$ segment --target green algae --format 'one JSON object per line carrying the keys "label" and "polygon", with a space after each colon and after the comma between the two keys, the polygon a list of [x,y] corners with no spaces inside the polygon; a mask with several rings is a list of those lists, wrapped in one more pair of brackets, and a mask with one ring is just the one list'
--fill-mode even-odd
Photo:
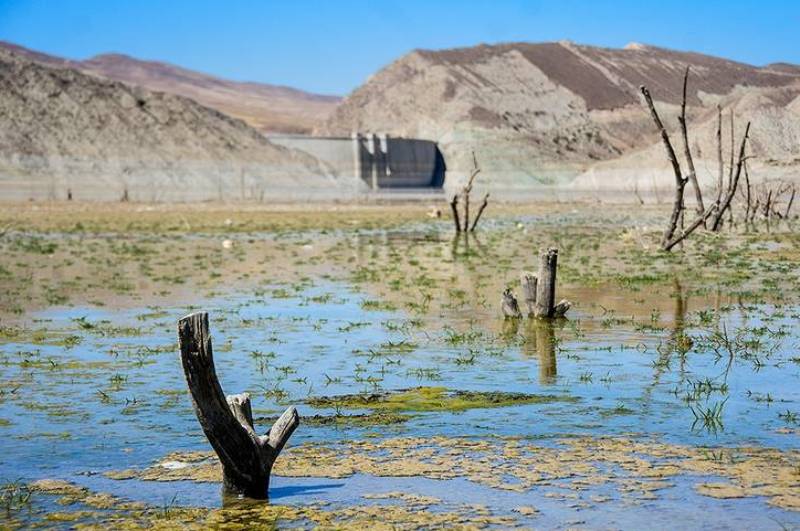
{"label": "green algae", "polygon": [[547,404],[561,402],[577,402],[578,398],[567,395],[542,395],[494,391],[485,392],[475,391],[449,390],[443,387],[419,387],[412,389],[387,393],[359,394],[309,398],[305,403],[315,408],[331,408],[368,409],[397,412],[405,411],[418,412],[445,411],[464,411],[470,409],[504,407],[534,404]]}

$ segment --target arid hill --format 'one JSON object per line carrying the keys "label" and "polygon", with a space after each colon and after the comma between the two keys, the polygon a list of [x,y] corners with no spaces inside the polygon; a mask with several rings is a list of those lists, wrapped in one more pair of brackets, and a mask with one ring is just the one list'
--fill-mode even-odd
{"label": "arid hill", "polygon": [[335,96],[318,95],[287,87],[258,83],[231,81],[161,62],[140,60],[123,54],[102,54],[83,61],[69,60],[37,52],[14,44],[0,42],[0,49],[4,48],[38,62],[53,66],[66,66],[99,76],[152,90],[188,97],[206,106],[242,120],[263,132],[308,133],[331,113],[342,98]]}
{"label": "arid hill", "polygon": [[3,122],[0,132],[0,194],[3,198],[52,197],[64,198],[70,189],[76,199],[120,199],[127,191],[129,198],[138,200],[257,198],[313,188],[335,188],[339,184],[317,160],[307,155],[272,144],[256,130],[239,120],[203,106],[190,99],[92,76],[62,64],[51,66],[5,49],[0,49],[0,112]]}
{"label": "arid hill", "polygon": [[[562,42],[538,44],[519,43],[436,51],[415,50],[384,68],[346,98],[318,133],[342,134],[355,130],[419,137],[439,141],[447,158],[449,178],[468,169],[474,149],[485,171],[484,183],[491,179],[498,187],[536,187],[550,183],[625,188],[630,177],[650,172],[642,184],[670,185],[668,170],[650,117],[640,102],[639,85],[648,85],[669,128],[675,127],[684,68],[690,65],[689,117],[691,133],[701,158],[712,155],[717,103],[736,112],[739,121],[753,119],[753,148],[763,166],[786,168],[800,161],[798,120],[800,67],[786,64],[757,67],[715,57],[634,44],[622,49],[607,49]],[[592,170],[597,167],[608,169],[600,178]]]}

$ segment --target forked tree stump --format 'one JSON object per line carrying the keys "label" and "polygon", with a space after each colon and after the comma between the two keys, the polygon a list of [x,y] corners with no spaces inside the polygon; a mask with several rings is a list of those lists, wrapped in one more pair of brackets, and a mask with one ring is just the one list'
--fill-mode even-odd
{"label": "forked tree stump", "polygon": [[286,443],[299,424],[299,415],[294,407],[288,408],[274,424],[267,435],[260,436],[255,432],[249,394],[243,394],[224,396],[215,371],[207,312],[198,312],[179,319],[178,330],[182,364],[197,417],[204,432],[220,460],[223,470],[223,486],[225,493],[257,499],[267,499],[272,466]]}
{"label": "forked tree stump", "polygon": [[[554,248],[541,251],[538,275],[527,272],[523,272],[520,277],[521,288],[528,317],[543,318],[547,319],[564,317],[566,313],[571,307],[571,303],[564,299],[555,305],[556,278],[558,250]],[[509,289],[503,292],[502,305],[502,310],[506,318],[521,316],[516,299]]]}

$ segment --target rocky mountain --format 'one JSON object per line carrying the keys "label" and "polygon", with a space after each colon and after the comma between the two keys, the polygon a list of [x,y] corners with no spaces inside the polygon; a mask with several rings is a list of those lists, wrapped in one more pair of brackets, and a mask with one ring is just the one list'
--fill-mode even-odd
{"label": "rocky mountain", "polygon": [[89,75],[62,63],[49,64],[6,49],[0,49],[0,195],[5,198],[49,197],[63,198],[70,189],[76,199],[118,199],[127,193],[132,200],[257,198],[313,188],[336,188],[340,183],[315,159],[305,154],[272,144],[260,133],[242,121],[201,105],[191,99]]}
{"label": "rocky mountain", "polygon": [[690,133],[702,164],[708,163],[709,183],[714,170],[705,158],[713,154],[717,104],[736,113],[738,121],[753,120],[753,152],[766,169],[780,168],[780,175],[800,161],[799,125],[800,66],[779,64],[757,67],[710,56],[635,44],[619,49],[608,49],[562,42],[538,44],[517,43],[437,51],[416,50],[388,65],[347,97],[317,133],[342,134],[355,130],[438,140],[448,163],[448,177],[464,174],[471,164],[470,152],[475,151],[488,180],[503,188],[534,187],[555,183],[576,186],[632,186],[630,178],[642,178],[644,187],[670,184],[671,176],[650,117],[640,102],[639,85],[648,86],[669,129],[676,129],[684,68],[691,68],[688,101]]}
{"label": "rocky mountain", "polygon": [[188,97],[204,105],[244,121],[262,132],[308,133],[331,113],[341,98],[334,96],[318,95],[287,87],[258,83],[231,81],[161,62],[140,60],[123,54],[102,54],[83,61],[69,60],[41,53],[16,45],[0,41],[0,49],[5,49],[32,60],[52,66],[65,66],[98,76],[157,91]]}

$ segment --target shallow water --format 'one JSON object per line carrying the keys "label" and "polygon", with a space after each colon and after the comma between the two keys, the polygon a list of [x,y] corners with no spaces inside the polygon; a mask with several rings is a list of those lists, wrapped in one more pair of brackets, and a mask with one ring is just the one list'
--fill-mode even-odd
{"label": "shallow water", "polygon": [[[0,420],[0,479],[29,481],[54,477],[126,499],[158,505],[170,500],[182,506],[216,507],[222,504],[218,483],[112,480],[104,473],[150,467],[172,452],[209,450],[193,412],[177,352],[176,320],[199,307],[210,313],[217,371],[226,393],[250,392],[256,417],[275,417],[289,404],[297,404],[302,416],[369,413],[365,410],[315,409],[304,403],[309,397],[384,392],[432,386],[455,390],[515,392],[569,398],[542,403],[448,411],[405,411],[409,419],[398,424],[366,426],[321,426],[301,423],[289,446],[346,444],[352,440],[379,440],[396,437],[517,438],[547,446],[572,436],[622,436],[680,446],[722,448],[763,447],[779,449],[798,464],[800,399],[799,306],[782,302],[739,302],[678,283],[632,291],[602,283],[588,286],[573,281],[559,292],[578,303],[566,320],[552,325],[503,321],[491,296],[503,282],[514,282],[519,267],[512,264],[490,279],[482,269],[441,260],[442,238],[412,228],[404,231],[370,232],[332,242],[351,250],[357,263],[392,263],[394,254],[412,247],[423,268],[453,268],[450,299],[434,310],[407,309],[377,281],[349,281],[349,276],[234,290],[222,297],[216,288],[192,296],[191,305],[49,306],[23,314],[26,332],[3,340],[0,349]],[[270,490],[273,503],[291,505],[324,502],[335,508],[366,503],[365,494],[398,491],[440,498],[439,510],[461,504],[485,504],[496,514],[513,514],[514,507],[534,505],[537,515],[518,517],[519,523],[539,527],[671,527],[677,517],[685,527],[767,527],[800,525],[800,512],[768,505],[764,497],[718,499],[702,495],[694,487],[715,477],[680,474],[651,499],[628,498],[603,485],[581,491],[577,502],[546,496],[553,486],[518,492],[493,488],[467,478],[381,477],[357,473],[343,478],[275,477]],[[453,293],[463,273],[486,281],[473,292]],[[721,414],[710,424],[696,418],[698,410],[721,405]],[[720,334],[737,339],[735,355],[719,345]],[[311,244],[294,240],[300,253]],[[45,336],[32,339],[36,329],[48,331]],[[653,524],[654,510],[663,524]],[[325,269],[324,258],[313,267]]]}

